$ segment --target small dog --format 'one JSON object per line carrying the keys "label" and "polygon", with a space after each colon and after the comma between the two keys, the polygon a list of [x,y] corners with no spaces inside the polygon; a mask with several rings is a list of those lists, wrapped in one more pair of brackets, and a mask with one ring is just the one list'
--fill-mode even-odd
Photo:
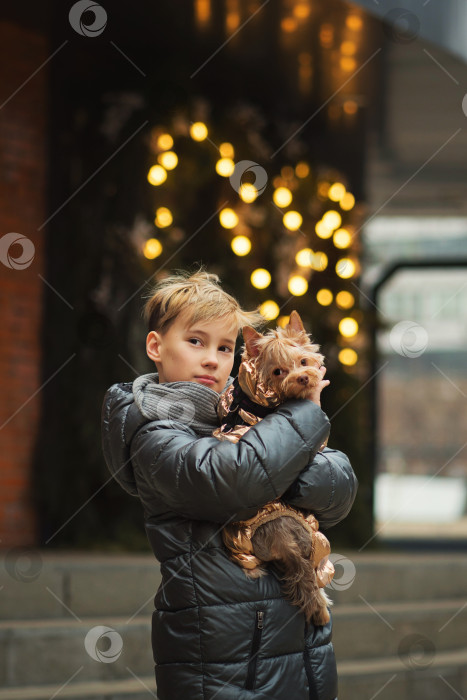
{"label": "small dog", "polygon": [[[318,625],[325,625],[331,619],[327,607],[332,604],[322,589],[334,576],[334,567],[328,559],[330,548],[329,540],[318,530],[319,523],[311,513],[307,514],[280,501],[267,503],[252,519],[229,524],[222,529],[223,540],[234,561],[243,567],[247,576],[257,578],[267,573],[263,563],[273,561],[280,572],[285,596],[305,613],[306,620]],[[306,398],[322,378],[320,370],[325,358],[318,352],[320,346],[311,342],[296,311],[292,311],[288,326],[269,331],[263,336],[247,325],[243,330],[245,344],[238,376],[232,385],[221,395],[218,406],[218,414],[223,424],[212,434],[219,439],[236,442],[254,425],[284,400],[292,398]],[[320,451],[327,445],[327,440],[320,447]]]}

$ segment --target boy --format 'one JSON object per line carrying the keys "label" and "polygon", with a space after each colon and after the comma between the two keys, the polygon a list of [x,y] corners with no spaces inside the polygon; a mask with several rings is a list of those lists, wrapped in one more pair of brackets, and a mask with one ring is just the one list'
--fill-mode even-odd
{"label": "boy", "polygon": [[244,700],[255,698],[282,700],[333,700],[337,694],[336,668],[331,641],[331,622],[321,628],[306,625],[303,614],[282,597],[279,579],[274,571],[253,581],[230,559],[221,539],[223,525],[252,517],[261,506],[279,497],[288,504],[311,510],[325,528],[337,523],[348,514],[355,497],[357,481],[346,455],[326,447],[319,455],[317,451],[329,434],[329,420],[318,404],[320,392],[329,382],[323,378],[312,400],[288,400],[246,433],[238,443],[218,441],[211,433],[219,424],[216,411],[219,394],[233,380],[230,376],[238,332],[243,325],[258,325],[261,317],[255,312],[244,312],[235,300],[220,288],[218,276],[201,272],[171,276],[156,286],[144,310],[148,323],[147,354],[155,363],[158,373],[143,375],[131,383],[114,385],[107,391],[103,407],[103,451],[110,470],[125,490],[141,499],[148,539],[161,568],[162,582],[156,594],[152,625],[152,643],[159,700]]}

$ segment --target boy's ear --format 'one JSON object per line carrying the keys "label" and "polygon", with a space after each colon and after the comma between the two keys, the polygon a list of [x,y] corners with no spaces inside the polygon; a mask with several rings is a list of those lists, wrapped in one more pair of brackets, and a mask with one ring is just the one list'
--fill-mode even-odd
{"label": "boy's ear", "polygon": [[155,331],[151,331],[147,336],[146,341],[146,351],[149,358],[155,362],[160,361],[160,355],[159,348],[160,338],[159,334]]}
{"label": "boy's ear", "polygon": [[289,327],[294,331],[298,332],[301,331],[305,331],[301,318],[297,311],[293,310],[290,315],[289,321],[286,327],[289,328]]}
{"label": "boy's ear", "polygon": [[250,357],[256,357],[259,355],[260,351],[255,342],[257,339],[262,338],[262,335],[256,331],[253,327],[249,326],[242,327],[242,332],[245,345],[247,352]]}

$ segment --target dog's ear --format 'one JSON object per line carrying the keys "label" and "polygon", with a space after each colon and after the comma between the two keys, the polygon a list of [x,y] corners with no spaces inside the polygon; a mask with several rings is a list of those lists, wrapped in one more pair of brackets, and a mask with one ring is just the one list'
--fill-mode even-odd
{"label": "dog's ear", "polygon": [[260,351],[255,342],[257,339],[262,338],[262,335],[256,331],[253,327],[249,326],[242,327],[242,332],[247,352],[250,357],[257,357]]}
{"label": "dog's ear", "polygon": [[290,327],[294,331],[298,332],[301,331],[305,331],[301,318],[297,311],[293,310],[290,315],[289,321],[286,327]]}

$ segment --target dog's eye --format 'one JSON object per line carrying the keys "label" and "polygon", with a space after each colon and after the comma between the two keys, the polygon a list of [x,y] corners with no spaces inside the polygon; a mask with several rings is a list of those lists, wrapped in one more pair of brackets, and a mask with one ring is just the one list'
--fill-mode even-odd
{"label": "dog's eye", "polygon": [[273,371],[273,373],[274,375],[279,376],[281,374],[282,370],[279,368],[278,368]]}
{"label": "dog's eye", "polygon": [[307,361],[305,358],[301,360],[301,365],[307,366],[305,365],[307,365]]}

